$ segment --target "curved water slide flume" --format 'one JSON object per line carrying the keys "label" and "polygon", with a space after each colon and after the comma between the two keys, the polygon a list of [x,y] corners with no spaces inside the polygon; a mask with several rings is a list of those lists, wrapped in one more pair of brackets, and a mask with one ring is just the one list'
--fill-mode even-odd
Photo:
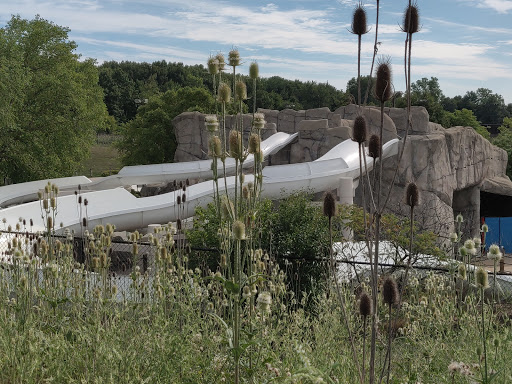
{"label": "curved water slide flume", "polygon": [[[83,212],[83,216],[87,216],[89,229],[99,224],[114,224],[118,230],[132,230],[146,227],[151,224],[164,223],[192,216],[197,206],[204,207],[214,199],[214,181],[208,181],[189,186],[186,191],[186,203],[180,206],[176,206],[176,197],[181,191],[143,198],[137,198],[123,188],[119,188],[87,193],[88,204],[87,213]],[[338,186],[341,177],[357,179],[359,176],[358,144],[348,140],[335,147],[324,156],[314,162],[264,167],[263,172],[263,180],[262,197],[277,199],[288,196],[293,193],[302,190],[317,192],[334,189]],[[63,232],[66,227],[80,234],[82,218],[80,214],[76,195],[59,197],[56,223],[63,223],[57,232]],[[34,220],[33,231],[44,230],[44,226],[39,201],[5,209],[0,214],[7,219],[8,224],[14,225],[20,217]],[[397,154],[398,140],[394,139],[383,145],[383,159]],[[235,176],[229,176],[226,181],[228,194],[234,194]],[[246,175],[245,183],[253,181],[253,175]],[[218,184],[222,194],[225,190],[224,181]],[[373,161],[368,161],[368,169],[372,169]]]}
{"label": "curved water slide flume", "polygon": [[[82,186],[83,190],[101,190],[114,188],[122,186],[162,183],[175,181],[183,181],[187,179],[212,179],[213,175],[212,168],[212,159],[195,161],[133,166],[125,166],[115,175],[109,176]],[[265,158],[276,153],[281,149],[292,142],[298,135],[298,133],[290,134],[283,132],[279,132],[266,139],[261,142],[260,147]],[[235,171],[235,159],[227,157],[225,161],[225,166],[226,176],[234,175]],[[243,165],[244,169],[251,169],[254,165],[254,156],[250,153],[245,160]],[[219,160],[218,169],[218,174],[223,176],[224,166]]]}
{"label": "curved water slide flume", "polygon": [[[81,176],[35,181],[4,186],[0,187],[0,207],[24,203],[37,200],[37,193],[44,188],[48,181],[60,187],[62,194],[73,194],[79,184],[83,192],[105,190],[125,186],[159,183],[184,180],[188,178],[193,179],[209,179],[213,177],[211,168],[212,160],[133,166],[127,166],[121,169],[118,174],[109,176],[92,181],[85,176]],[[299,133],[291,134],[279,132],[261,142],[260,148],[263,152],[264,158],[274,154],[294,140]],[[226,158],[226,175],[233,175],[235,171],[235,162],[233,158]],[[246,169],[253,167],[254,163],[254,155],[249,155],[243,164]],[[219,162],[218,171],[220,176],[224,173],[223,164]]]}

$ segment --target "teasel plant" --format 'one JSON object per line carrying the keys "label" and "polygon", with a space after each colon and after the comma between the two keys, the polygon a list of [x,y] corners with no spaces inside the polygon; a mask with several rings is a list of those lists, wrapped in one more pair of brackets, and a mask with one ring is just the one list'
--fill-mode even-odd
{"label": "teasel plant", "polygon": [[408,127],[411,128],[412,123],[411,110],[411,62],[412,40],[413,34],[419,32],[419,11],[416,3],[413,3],[409,0],[408,6],[405,11],[403,18],[402,31],[406,33],[404,62],[405,70],[405,77],[407,92],[407,94]]}
{"label": "teasel plant", "polygon": [[[382,369],[380,378],[379,383],[381,383],[384,375],[384,372],[387,371],[387,378],[386,383],[390,384],[389,383],[390,374],[391,368],[391,350],[393,333],[392,322],[392,306],[398,304],[401,299],[400,298],[396,281],[390,276],[389,276],[384,280],[382,289],[383,291],[383,299],[384,303],[388,305],[389,312],[388,327],[388,337],[387,350],[385,360]],[[386,361],[387,363],[387,370],[386,367]]]}
{"label": "teasel plant", "polygon": [[358,368],[358,372],[361,383],[363,383],[363,377],[361,367],[358,362],[358,357],[353,334],[350,324],[348,315],[346,311],[346,305],[344,296],[338,278],[335,258],[333,246],[332,227],[332,219],[337,215],[337,206],[335,198],[332,192],[329,191],[325,194],[323,202],[323,213],[328,219],[329,243],[330,247],[329,258],[329,267],[331,279],[334,284],[336,296],[338,299],[342,315],[342,319],[346,328],[350,342],[355,366]]}
{"label": "teasel plant", "polygon": [[408,280],[408,276],[411,266],[413,251],[414,227],[414,209],[419,205],[420,197],[420,193],[416,183],[410,182],[406,189],[405,202],[410,208],[410,216],[409,239],[409,252],[407,264],[406,269],[400,290],[399,301],[399,308],[400,308],[402,301],[404,290],[407,285]]}
{"label": "teasel plant", "polygon": [[497,372],[493,372],[490,376],[488,370],[487,347],[486,335],[485,322],[485,312],[484,308],[485,300],[485,294],[484,296],[485,289],[489,288],[488,276],[488,272],[482,267],[478,267],[475,271],[475,282],[476,286],[479,291],[480,295],[480,304],[481,326],[481,334],[483,350],[483,356],[478,355],[480,363],[482,357],[483,357],[484,363],[484,368],[481,372],[482,376],[481,382],[484,384],[489,384],[497,374]]}
{"label": "teasel plant", "polygon": [[218,107],[217,105],[218,101],[216,95],[217,97],[217,85],[216,78],[218,73],[219,75],[219,62],[217,58],[218,57],[210,56],[207,62],[207,67],[208,71],[212,76],[212,80],[213,94],[215,98],[215,108],[214,110],[216,114],[217,112]]}
{"label": "teasel plant", "polygon": [[363,35],[369,32],[369,30],[367,27],[367,18],[366,11],[361,2],[360,2],[355,9],[353,13],[351,29],[350,32],[358,36],[358,75],[357,79],[358,83],[358,94],[357,105],[360,106],[361,104],[361,77],[360,73],[361,55],[361,47],[362,35]]}
{"label": "teasel plant", "polygon": [[364,383],[365,381],[365,373],[366,361],[365,357],[366,353],[367,324],[368,317],[372,315],[373,311],[371,297],[365,292],[363,292],[360,297],[359,308],[359,312],[363,319],[363,344],[362,349],[363,347],[362,356],[362,372],[361,374],[362,378],[361,382]]}
{"label": "teasel plant", "polygon": [[364,106],[366,106],[369,94],[372,84],[372,78],[371,74],[373,73],[373,70],[378,49],[379,44],[378,39],[379,14],[380,1],[376,0],[376,14],[375,35],[374,50],[373,54],[371,67],[370,71],[370,75],[368,81],[364,102]]}

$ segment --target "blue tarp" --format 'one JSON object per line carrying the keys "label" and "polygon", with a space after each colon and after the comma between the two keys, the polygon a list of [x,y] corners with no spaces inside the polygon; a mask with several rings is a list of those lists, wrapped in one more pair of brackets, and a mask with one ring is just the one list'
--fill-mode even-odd
{"label": "blue tarp", "polygon": [[489,231],[486,236],[485,244],[487,249],[492,244],[497,244],[504,247],[506,253],[512,253],[512,217],[485,217],[485,223],[489,226]]}

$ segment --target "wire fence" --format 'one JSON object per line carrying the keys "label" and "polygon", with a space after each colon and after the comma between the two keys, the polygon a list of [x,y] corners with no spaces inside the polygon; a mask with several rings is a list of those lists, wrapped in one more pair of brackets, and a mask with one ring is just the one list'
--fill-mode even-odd
{"label": "wire fence", "polygon": [[[153,280],[155,272],[155,254],[159,248],[148,241],[138,241],[135,254],[133,241],[124,240],[118,237],[113,237],[108,248],[109,263],[108,272],[113,284],[117,286],[121,296],[126,294],[132,285],[132,273],[136,270],[150,282]],[[364,245],[353,246],[357,243],[342,243],[337,246],[335,254],[339,277],[344,280],[351,280],[362,281],[371,267]],[[327,268],[329,261],[329,254],[324,257],[299,258],[292,255],[278,256],[278,261],[289,277],[289,286],[297,293],[304,288],[303,281],[316,275],[321,275]],[[185,238],[180,238],[178,243],[185,250],[190,261],[189,268],[199,268],[203,271],[208,270],[215,271],[219,261],[219,250],[212,248],[187,246]],[[9,232],[0,230],[0,259],[5,263],[12,263],[12,239],[23,243],[29,255],[33,253],[33,246],[41,236],[26,232]],[[55,235],[53,237],[64,243],[72,244],[73,259],[78,263],[84,264],[86,268],[92,270],[90,256],[87,249],[87,240],[80,237],[74,237]],[[387,250],[388,254],[383,256],[378,264],[379,273],[383,274],[396,272],[407,268],[407,263],[403,261],[405,257],[397,257],[397,249]],[[425,273],[431,272],[445,274],[454,273],[448,266],[433,258],[423,255],[423,257],[418,257],[412,267],[417,271]],[[507,297],[512,297],[512,274],[508,271],[512,263],[509,257],[505,257],[496,270],[497,280]],[[487,258],[482,256],[474,259],[473,266],[484,266],[493,274],[493,266]]]}

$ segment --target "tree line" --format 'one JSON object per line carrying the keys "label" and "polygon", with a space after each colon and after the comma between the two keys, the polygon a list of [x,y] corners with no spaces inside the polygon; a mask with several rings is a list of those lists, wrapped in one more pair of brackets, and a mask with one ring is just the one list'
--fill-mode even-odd
{"label": "tree line", "polygon": [[[216,112],[212,76],[205,66],[159,61],[148,63],[108,61],[99,65],[92,59],[83,60],[76,52],[77,44],[68,38],[69,29],[57,25],[38,16],[29,21],[14,15],[4,28],[0,28],[0,87],[2,94],[0,101],[0,178],[16,182],[76,174],[94,141],[95,133],[116,131],[121,137],[118,146],[122,154],[124,165],[172,162],[176,145],[171,120],[181,112],[195,110],[206,113]],[[506,105],[502,96],[484,88],[451,98],[444,95],[436,77],[421,79],[412,84],[412,104],[424,106],[429,112],[431,121],[439,123],[446,127],[457,125],[471,126],[484,136],[490,137],[483,125],[500,126],[501,132],[494,142],[512,154],[512,103]],[[355,77],[348,81],[346,90],[340,90],[327,83],[306,82],[274,76],[257,80],[256,107],[281,110],[286,108],[305,109],[328,107],[332,110],[355,101],[357,97],[357,82]],[[405,100],[402,92],[396,92],[388,106],[405,107]],[[222,80],[230,84],[233,78],[225,72]],[[366,89],[370,77],[362,77],[362,88]],[[247,81],[248,94],[252,94],[253,81]],[[369,104],[376,104],[370,91]],[[247,105],[252,107],[253,100],[247,100]],[[245,75],[239,74],[240,79],[248,79]]]}

